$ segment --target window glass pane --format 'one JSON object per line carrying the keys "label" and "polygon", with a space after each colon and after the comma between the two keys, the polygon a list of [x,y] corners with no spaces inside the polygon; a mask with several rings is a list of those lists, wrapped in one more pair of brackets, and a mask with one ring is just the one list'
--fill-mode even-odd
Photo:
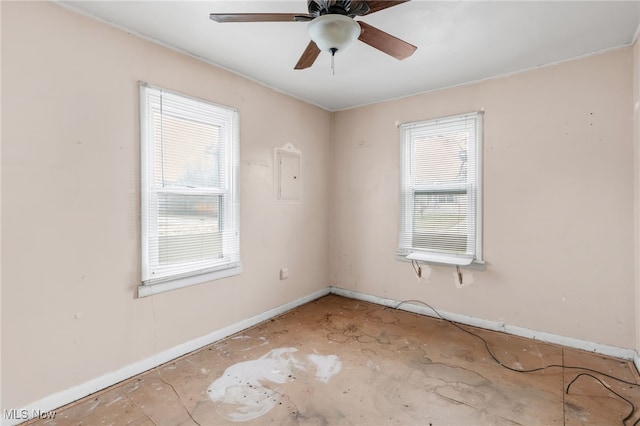
{"label": "window glass pane", "polygon": [[153,117],[154,123],[154,168],[155,184],[160,187],[215,188],[220,186],[219,172],[220,144],[219,139],[220,127],[156,112]]}
{"label": "window glass pane", "polygon": [[463,192],[416,192],[414,196],[413,225],[413,247],[450,253],[465,253],[467,249],[467,194]]}
{"label": "window glass pane", "polygon": [[459,182],[465,182],[467,177],[467,166],[468,132],[457,132],[440,133],[416,138],[414,146],[415,165],[413,178],[415,184],[437,184]]}
{"label": "window glass pane", "polygon": [[160,193],[158,197],[158,263],[162,266],[178,265],[183,263],[208,261],[222,257],[222,231],[220,226],[221,196],[215,195],[189,195]]}

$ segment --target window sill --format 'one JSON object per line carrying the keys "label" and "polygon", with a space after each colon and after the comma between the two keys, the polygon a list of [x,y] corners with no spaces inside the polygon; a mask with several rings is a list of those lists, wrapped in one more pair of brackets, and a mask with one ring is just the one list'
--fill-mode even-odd
{"label": "window sill", "polygon": [[408,262],[415,261],[426,264],[444,266],[462,266],[466,268],[473,269],[486,270],[485,261],[481,260],[469,258],[464,258],[448,255],[444,255],[436,254],[415,252],[405,256],[399,254],[396,256],[396,260]]}
{"label": "window sill", "polygon": [[431,262],[450,265],[467,266],[473,262],[473,258],[468,257],[464,257],[442,254],[427,253],[413,252],[405,257],[409,260],[413,260],[427,262]]}
{"label": "window sill", "polygon": [[221,270],[180,278],[159,282],[147,284],[142,284],[138,286],[138,298],[150,296],[164,292],[212,281],[238,275],[242,272],[242,265],[238,265],[233,267]]}

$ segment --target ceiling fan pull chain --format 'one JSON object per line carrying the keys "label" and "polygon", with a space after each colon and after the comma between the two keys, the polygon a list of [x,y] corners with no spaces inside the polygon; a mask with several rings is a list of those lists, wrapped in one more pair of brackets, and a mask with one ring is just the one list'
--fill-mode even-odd
{"label": "ceiling fan pull chain", "polygon": [[337,50],[336,48],[332,48],[330,49],[331,55],[331,65],[332,75],[336,76],[335,75],[335,63],[334,65],[335,58],[335,54]]}

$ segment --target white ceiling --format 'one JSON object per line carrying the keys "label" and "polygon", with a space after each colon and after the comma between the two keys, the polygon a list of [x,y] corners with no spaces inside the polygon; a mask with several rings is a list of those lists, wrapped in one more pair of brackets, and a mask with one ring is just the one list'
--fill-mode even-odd
{"label": "white ceiling", "polygon": [[640,25],[640,1],[435,1],[415,0],[358,18],[418,47],[414,55],[403,61],[399,61],[358,41],[335,56],[335,76],[331,72],[329,54],[322,52],[311,69],[297,71],[293,68],[309,41],[304,22],[253,23],[217,23],[209,19],[209,13],[235,12],[240,13],[266,12],[307,13],[306,0],[284,1],[55,1],[62,5],[197,57],[329,110],[339,110],[493,77],[570,59],[632,43]]}

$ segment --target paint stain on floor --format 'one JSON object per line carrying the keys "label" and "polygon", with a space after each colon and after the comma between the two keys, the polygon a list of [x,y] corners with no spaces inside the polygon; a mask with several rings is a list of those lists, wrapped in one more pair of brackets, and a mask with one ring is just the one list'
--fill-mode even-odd
{"label": "paint stain on floor", "polygon": [[287,392],[285,384],[296,379],[297,375],[307,371],[312,365],[316,371],[315,376],[318,381],[328,383],[331,377],[340,371],[341,363],[336,355],[330,355],[310,354],[303,358],[297,357],[298,349],[291,347],[273,349],[259,359],[240,362],[228,367],[220,378],[216,379],[209,387],[207,391],[211,400],[215,403],[218,413],[226,419],[236,422],[252,420],[261,416],[273,408]]}

